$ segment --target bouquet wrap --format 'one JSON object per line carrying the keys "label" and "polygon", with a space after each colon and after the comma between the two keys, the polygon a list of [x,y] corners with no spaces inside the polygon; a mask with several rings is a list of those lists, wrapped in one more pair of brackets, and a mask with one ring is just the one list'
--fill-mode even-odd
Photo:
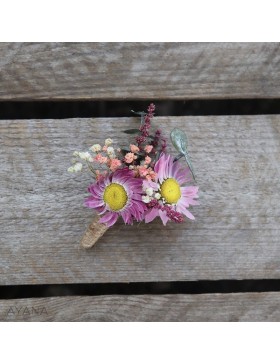
{"label": "bouquet wrap", "polygon": [[108,229],[108,228],[105,224],[101,223],[100,222],[100,216],[96,215],[84,234],[81,240],[80,244],[83,248],[87,249],[93,247],[96,242],[103,236]]}

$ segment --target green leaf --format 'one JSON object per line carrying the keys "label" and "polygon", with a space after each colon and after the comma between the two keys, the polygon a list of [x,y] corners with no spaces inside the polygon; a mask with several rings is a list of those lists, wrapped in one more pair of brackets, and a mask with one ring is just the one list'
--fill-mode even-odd
{"label": "green leaf", "polygon": [[187,137],[184,131],[183,131],[180,129],[176,128],[172,130],[170,135],[172,143],[178,152],[185,157],[187,163],[192,174],[194,180],[195,182],[195,176],[192,164],[188,153],[187,146]]}
{"label": "green leaf", "polygon": [[187,138],[185,132],[180,129],[176,128],[172,130],[170,135],[172,143],[176,149],[179,153],[183,154],[187,153]]}
{"label": "green leaf", "polygon": [[127,134],[136,134],[140,133],[140,130],[138,129],[129,129],[122,131]]}

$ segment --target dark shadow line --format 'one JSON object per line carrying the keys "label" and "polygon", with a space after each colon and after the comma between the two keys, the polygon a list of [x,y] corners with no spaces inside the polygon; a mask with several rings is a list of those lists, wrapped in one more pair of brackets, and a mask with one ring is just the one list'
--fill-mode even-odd
{"label": "dark shadow line", "polygon": [[[131,109],[138,111],[146,111],[148,104],[154,100],[145,100],[137,101],[133,100],[105,101],[71,100],[73,101],[0,101],[0,119],[53,119],[76,118],[107,117],[124,117],[131,116]],[[156,116],[180,116],[235,115],[280,114],[280,99],[222,99],[218,100],[156,100]]]}
{"label": "dark shadow line", "polygon": [[230,280],[208,281],[192,281],[184,282],[180,281],[162,282],[145,282],[123,283],[105,283],[65,284],[52,284],[34,285],[0,286],[0,299],[13,299],[43,297],[66,296],[77,296],[124,295],[151,295],[174,294],[194,294],[219,293],[223,294],[232,293],[259,292],[280,292],[280,280],[276,279],[265,279],[263,280]]}

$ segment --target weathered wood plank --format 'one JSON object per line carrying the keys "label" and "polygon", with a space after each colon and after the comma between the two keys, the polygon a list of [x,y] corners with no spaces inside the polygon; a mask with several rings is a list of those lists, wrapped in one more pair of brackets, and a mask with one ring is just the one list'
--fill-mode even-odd
{"label": "weathered wood plank", "polygon": [[280,96],[280,50],[279,43],[73,43],[1,43],[0,48],[0,100],[65,99],[132,99],[158,99],[163,98],[172,99],[187,98],[271,98]]}
{"label": "weathered wood plank", "polygon": [[143,224],[126,227],[119,222],[104,235],[91,251],[80,250],[78,243],[85,229],[92,219],[92,211],[82,206],[90,179],[89,175],[74,177],[66,172],[74,149],[83,149],[110,136],[123,146],[127,144],[126,136],[120,131],[137,125],[138,120],[132,118],[110,119],[81,119],[0,121],[0,225],[0,284],[24,284],[49,283],[154,281],[217,279],[247,279],[280,278],[280,184],[280,115],[264,116],[224,116],[155,118],[155,122],[168,132],[175,126],[185,130],[189,136],[191,153],[200,187],[201,204],[193,210],[197,221],[188,221],[181,225],[171,224],[165,228],[157,221],[147,225]]}
{"label": "weathered wood plank", "polygon": [[7,321],[128,321],[249,321],[280,321],[280,292],[269,293],[202,294],[198,295],[153,295],[123,296],[119,295],[113,296],[85,296],[67,297],[35,298],[12,300],[0,300],[0,321]]}

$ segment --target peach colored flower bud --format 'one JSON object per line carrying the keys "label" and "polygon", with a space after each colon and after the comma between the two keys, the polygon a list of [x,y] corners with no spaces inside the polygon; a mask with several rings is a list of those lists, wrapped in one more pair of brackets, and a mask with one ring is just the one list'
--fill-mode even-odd
{"label": "peach colored flower bud", "polygon": [[130,164],[131,163],[134,161],[135,157],[134,153],[127,153],[124,158],[126,163]]}
{"label": "peach colored flower bud", "polygon": [[136,153],[139,152],[139,149],[136,145],[130,144],[130,149],[132,153]]}
{"label": "peach colored flower bud", "polygon": [[146,156],[145,159],[145,164],[147,164],[147,165],[151,163],[151,158],[148,156]]}
{"label": "peach colored flower bud", "polygon": [[152,145],[146,145],[144,149],[147,154],[148,152],[148,154],[152,151],[153,147]]}
{"label": "peach colored flower bud", "polygon": [[103,157],[102,154],[98,153],[94,158],[94,160],[101,164],[106,163],[107,163],[108,159],[107,157]]}
{"label": "peach colored flower bud", "polygon": [[114,171],[113,172],[117,170],[117,168],[121,166],[121,161],[117,159],[111,159],[110,162],[110,170]]}

